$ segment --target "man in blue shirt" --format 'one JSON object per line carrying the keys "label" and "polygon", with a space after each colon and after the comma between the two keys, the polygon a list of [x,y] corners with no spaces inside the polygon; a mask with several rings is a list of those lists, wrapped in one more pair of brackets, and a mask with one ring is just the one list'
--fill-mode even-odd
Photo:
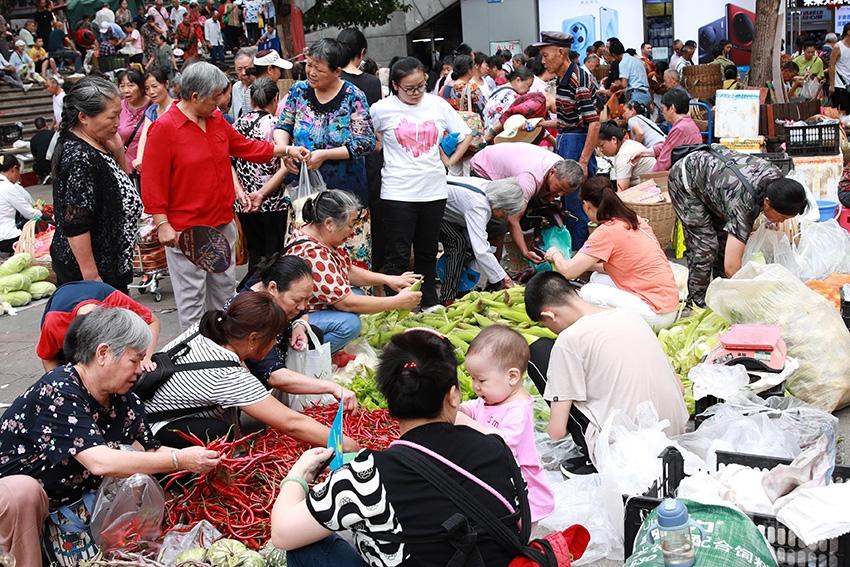
{"label": "man in blue shirt", "polygon": [[623,44],[617,40],[611,43],[609,50],[611,54],[619,63],[619,80],[624,88],[627,95],[627,99],[644,105],[649,106],[651,99],[649,88],[649,83],[644,63],[639,59],[626,53]]}

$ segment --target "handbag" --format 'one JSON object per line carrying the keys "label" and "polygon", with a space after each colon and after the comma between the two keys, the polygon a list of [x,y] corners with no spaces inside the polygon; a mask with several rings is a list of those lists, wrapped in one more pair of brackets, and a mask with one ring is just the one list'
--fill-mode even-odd
{"label": "handbag", "polygon": [[458,110],[459,115],[472,132],[469,147],[467,151],[467,155],[473,154],[479,150],[486,146],[485,133],[483,118],[473,108],[471,100],[471,89],[469,84],[467,83],[461,96],[459,106],[462,106],[464,95],[467,103],[466,110]]}
{"label": "handbag", "polygon": [[82,494],[81,499],[73,503],[58,508],[50,512],[44,526],[44,536],[42,540],[42,550],[48,565],[62,567],[77,567],[81,561],[93,559],[100,551],[94,540],[91,530],[91,520],[94,509],[96,495],[94,491],[88,491]]}

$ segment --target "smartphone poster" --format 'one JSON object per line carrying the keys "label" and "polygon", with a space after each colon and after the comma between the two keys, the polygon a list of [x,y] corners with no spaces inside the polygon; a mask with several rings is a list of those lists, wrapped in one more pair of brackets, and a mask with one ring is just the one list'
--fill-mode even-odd
{"label": "smartphone poster", "polygon": [[643,0],[539,0],[539,27],[541,31],[559,31],[572,33],[574,39],[573,50],[584,56],[588,47],[598,40],[603,42],[612,37],[618,37],[627,48],[639,49],[644,40]]}
{"label": "smartphone poster", "polygon": [[699,10],[694,10],[694,0],[674,0],[674,37],[683,41],[694,40],[699,47],[693,63],[709,63],[713,61],[723,41],[728,40],[732,43],[732,51],[728,56],[739,66],[750,65],[751,50],[755,27],[755,0],[699,0]]}

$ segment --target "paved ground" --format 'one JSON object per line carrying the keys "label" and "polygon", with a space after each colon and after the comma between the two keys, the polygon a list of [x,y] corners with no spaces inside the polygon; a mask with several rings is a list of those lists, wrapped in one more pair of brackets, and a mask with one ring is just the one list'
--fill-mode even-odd
{"label": "paved ground", "polygon": [[[8,404],[43,374],[39,360],[34,354],[34,346],[37,342],[39,325],[45,299],[20,309],[16,317],[0,316],[0,359],[3,363],[0,367],[0,404]],[[159,345],[164,345],[178,334],[179,330],[174,302],[170,286],[170,281],[166,278],[163,282],[163,296],[161,302],[156,303],[150,295],[140,295],[135,292],[130,292],[134,298],[153,310],[162,323],[162,329]],[[838,438],[847,441],[850,437],[850,407],[835,414],[840,418]],[[52,200],[49,188],[41,187],[29,188],[34,197]],[[844,462],[850,462],[846,441],[842,446],[839,457]],[[623,563],[602,561],[594,564],[594,567],[613,567]]]}

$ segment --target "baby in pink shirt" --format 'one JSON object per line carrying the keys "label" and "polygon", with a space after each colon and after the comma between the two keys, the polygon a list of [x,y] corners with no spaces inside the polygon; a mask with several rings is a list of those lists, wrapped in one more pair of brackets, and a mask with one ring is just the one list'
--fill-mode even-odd
{"label": "baby in pink shirt", "polygon": [[554,510],[554,495],[545,477],[545,473],[536,449],[534,432],[533,399],[523,385],[523,376],[527,369],[529,358],[529,348],[524,338],[514,330],[502,325],[491,325],[480,332],[471,344],[466,357],[465,365],[473,381],[473,387],[478,399],[462,403],[455,424],[470,426],[486,433],[498,433],[503,438],[515,457],[528,487],[528,492],[532,521],[537,522],[548,516]]}

